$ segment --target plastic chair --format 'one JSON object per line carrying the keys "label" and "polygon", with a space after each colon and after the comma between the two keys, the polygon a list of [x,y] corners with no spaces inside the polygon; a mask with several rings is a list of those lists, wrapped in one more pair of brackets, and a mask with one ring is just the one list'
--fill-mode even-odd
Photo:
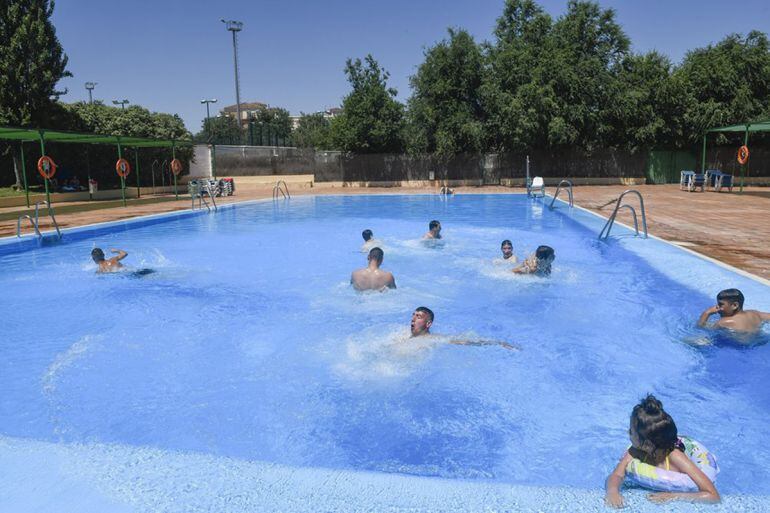
{"label": "plastic chair", "polygon": [[539,176],[535,176],[530,187],[530,192],[533,197],[545,197],[545,187],[543,178]]}

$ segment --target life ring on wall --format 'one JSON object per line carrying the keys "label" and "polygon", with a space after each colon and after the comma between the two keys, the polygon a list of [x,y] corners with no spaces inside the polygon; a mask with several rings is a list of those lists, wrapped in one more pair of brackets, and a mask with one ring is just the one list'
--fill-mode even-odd
{"label": "life ring on wall", "polygon": [[39,172],[43,177],[47,179],[51,179],[55,175],[57,167],[55,163],[52,158],[46,155],[42,155],[39,159],[37,163],[37,168]]}
{"label": "life ring on wall", "polygon": [[737,160],[739,164],[744,165],[748,162],[749,156],[749,149],[745,144],[738,149],[737,156]]}
{"label": "life ring on wall", "polygon": [[183,168],[183,166],[180,160],[176,158],[175,158],[171,161],[170,165],[170,169],[174,175],[178,175],[182,172]]}
{"label": "life ring on wall", "polygon": [[116,163],[116,171],[119,176],[123,178],[127,177],[131,171],[131,167],[129,162],[125,158],[120,158]]}

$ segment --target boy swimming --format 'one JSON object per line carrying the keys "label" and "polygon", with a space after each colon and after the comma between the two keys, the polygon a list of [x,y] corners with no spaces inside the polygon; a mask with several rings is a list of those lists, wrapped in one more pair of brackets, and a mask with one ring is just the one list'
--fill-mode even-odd
{"label": "boy swimming", "polygon": [[[717,296],[717,305],[711,307],[705,310],[701,315],[698,321],[699,327],[722,328],[726,328],[737,332],[752,333],[756,333],[760,328],[763,322],[770,321],[770,313],[763,312],[755,310],[743,310],[744,301],[744,297],[741,291],[737,289],[726,289],[719,292]],[[715,314],[719,314],[720,318],[715,322],[709,326],[708,323],[709,318]]]}

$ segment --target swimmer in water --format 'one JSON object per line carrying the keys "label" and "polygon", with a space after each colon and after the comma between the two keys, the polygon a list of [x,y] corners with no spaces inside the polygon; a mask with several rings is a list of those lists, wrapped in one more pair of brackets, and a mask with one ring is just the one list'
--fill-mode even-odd
{"label": "swimmer in water", "polygon": [[[434,335],[430,333],[430,329],[433,323],[434,317],[434,313],[428,307],[420,306],[413,312],[410,325],[411,334],[411,338],[422,337],[433,337]],[[447,343],[458,345],[483,346],[481,345],[499,345],[510,350],[520,350],[520,347],[506,342],[485,340],[449,339]]]}
{"label": "swimmer in water", "polygon": [[[763,312],[755,310],[743,310],[744,297],[741,291],[737,289],[726,289],[719,292],[717,296],[717,305],[706,309],[701,315],[698,321],[699,327],[720,328],[726,328],[737,332],[750,333],[755,333],[759,331],[763,322],[770,321],[770,313]],[[708,325],[709,318],[715,314],[719,314],[720,318],[712,324]]]}
{"label": "swimmer in water", "polygon": [[514,255],[513,251],[513,247],[511,241],[507,239],[501,242],[502,262],[505,263],[516,263],[518,258]]}
{"label": "swimmer in water", "polygon": [[110,252],[117,255],[109,259],[105,259],[105,255],[102,249],[98,248],[94,248],[91,253],[91,255],[94,261],[98,266],[97,273],[106,273],[115,272],[124,267],[120,262],[122,260],[128,255],[126,251],[115,249],[111,249]]}
{"label": "swimmer in water", "polygon": [[362,269],[357,270],[352,273],[350,281],[354,288],[359,291],[370,290],[377,290],[382,291],[396,288],[395,280],[391,272],[386,271],[379,269],[384,257],[384,253],[381,248],[375,247],[369,251],[368,259],[368,266]]}
{"label": "swimmer in water", "polygon": [[367,229],[362,232],[362,236],[365,241],[361,248],[361,252],[368,253],[372,249],[376,247],[382,247],[382,242],[374,238],[373,237],[373,233],[371,229]]}
{"label": "swimmer in water", "polygon": [[441,223],[437,220],[432,220],[429,224],[429,230],[423,237],[423,239],[433,239],[437,240],[442,238],[441,235]]}
{"label": "swimmer in water", "polygon": [[542,245],[537,248],[536,252],[523,261],[521,265],[512,270],[513,273],[520,274],[534,274],[543,277],[551,275],[551,265],[555,258],[555,251],[549,246]]}

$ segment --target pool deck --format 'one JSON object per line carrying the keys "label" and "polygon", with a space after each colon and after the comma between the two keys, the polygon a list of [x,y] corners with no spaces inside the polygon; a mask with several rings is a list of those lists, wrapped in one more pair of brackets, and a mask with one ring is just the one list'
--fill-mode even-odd
{"label": "pool deck", "polygon": [[[765,279],[770,279],[770,188],[752,187],[744,189],[743,193],[688,192],[680,191],[678,185],[643,185],[634,187],[643,194],[647,213],[649,233],[691,250],[728,264]],[[117,201],[60,203],[54,205],[59,226],[65,228],[125,219],[146,215],[189,209],[191,204],[189,197],[176,201],[168,196],[158,196],[129,201],[128,207],[123,207]],[[582,186],[574,188],[574,200],[577,205],[607,217],[611,214],[616,199],[628,187],[624,186]],[[361,194],[422,194],[436,192],[433,188],[418,188],[330,187],[317,182],[313,188],[298,188],[291,191],[295,195]],[[15,235],[17,216],[32,212],[22,207],[0,208],[0,237]],[[247,190],[238,190],[235,196],[217,199],[218,205],[272,197],[272,186]],[[455,188],[455,193],[522,193],[524,189],[496,186]],[[626,209],[618,215],[618,221],[633,225],[630,213]],[[41,217],[41,230],[53,229],[50,219]],[[29,223],[23,226],[24,234],[30,231]],[[636,207],[635,198],[628,197],[629,203]],[[546,192],[553,193],[553,187]]]}

